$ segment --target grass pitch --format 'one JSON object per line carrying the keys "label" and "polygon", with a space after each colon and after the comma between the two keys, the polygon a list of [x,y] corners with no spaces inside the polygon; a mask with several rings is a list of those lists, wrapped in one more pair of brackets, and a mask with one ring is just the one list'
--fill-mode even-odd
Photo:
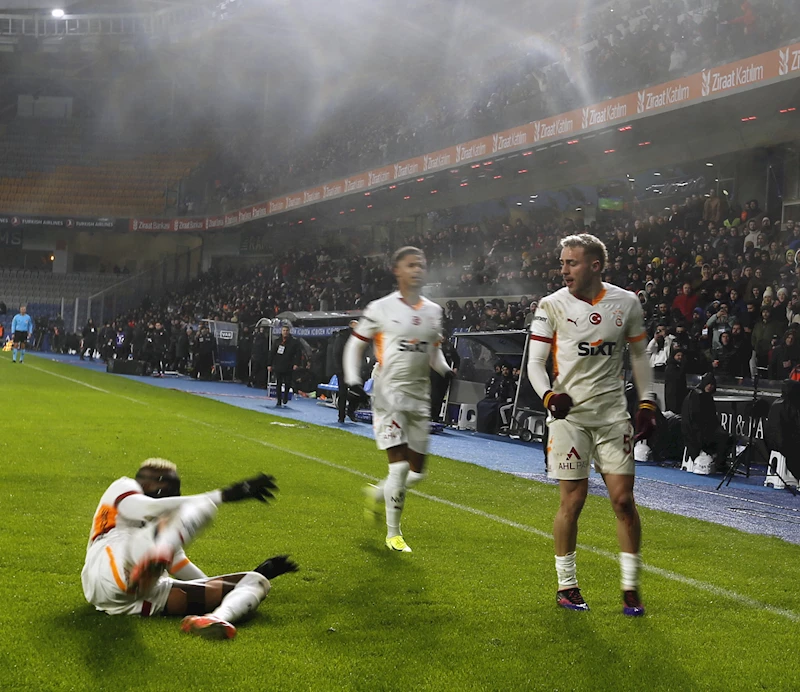
{"label": "grass pitch", "polygon": [[[29,357],[22,366],[1,355],[0,378],[5,405],[0,468],[0,690],[420,690],[800,690],[800,674],[793,663],[800,615],[800,546],[642,508],[645,570],[642,591],[649,613],[634,620],[621,616],[613,516],[606,500],[590,496],[582,517],[578,562],[581,585],[592,609],[589,613],[564,612],[554,605],[555,578],[550,530],[557,503],[557,489],[459,462],[431,457],[429,478],[407,500],[403,528],[414,554],[392,554],[383,547],[383,528],[364,525],[359,487],[384,473],[385,460],[369,439],[313,426],[290,428],[270,425],[274,418],[185,394]],[[263,470],[276,476],[282,492],[270,507],[251,502],[221,507],[215,523],[186,551],[208,575],[248,569],[275,553],[289,552],[301,564],[301,572],[276,579],[267,601],[231,642],[208,642],[182,635],[176,619],[105,616],[84,603],[79,577],[92,515],[101,493],[116,477],[132,474],[147,456],[163,456],[178,463],[185,493],[202,492]]]}

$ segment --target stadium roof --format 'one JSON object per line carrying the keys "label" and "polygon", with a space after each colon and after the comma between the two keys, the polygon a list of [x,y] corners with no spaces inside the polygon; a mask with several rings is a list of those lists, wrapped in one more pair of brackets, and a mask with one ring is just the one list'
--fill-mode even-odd
{"label": "stadium roof", "polygon": [[104,13],[132,13],[152,11],[172,6],[186,5],[187,3],[180,0],[0,0],[0,13],[50,14],[53,9],[62,9],[69,14]]}

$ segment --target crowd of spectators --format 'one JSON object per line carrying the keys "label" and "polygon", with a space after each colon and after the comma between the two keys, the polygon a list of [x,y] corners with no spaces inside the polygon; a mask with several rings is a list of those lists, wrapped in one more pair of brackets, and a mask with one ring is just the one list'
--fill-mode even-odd
{"label": "crowd of spectators", "polygon": [[424,64],[397,65],[390,85],[370,84],[364,93],[352,93],[347,104],[315,125],[312,136],[293,122],[306,123],[301,113],[281,121],[262,136],[254,136],[249,126],[246,135],[224,138],[225,143],[204,171],[210,181],[210,205],[226,208],[307,185],[423,153],[521,123],[512,108],[524,103],[525,119],[541,118],[698,71],[702,68],[766,51],[800,36],[800,18],[792,0],[644,0],[609,4],[583,23],[565,22],[546,36],[539,34],[507,45],[478,66],[467,60],[459,67]]}
{"label": "crowd of spectators", "polygon": [[[788,220],[783,226],[751,199],[742,209],[712,191],[706,195],[689,197],[659,214],[638,217],[620,212],[583,228],[570,219],[545,223],[501,220],[480,225],[453,226],[403,240],[426,251],[430,277],[443,301],[446,331],[488,331],[527,328],[539,299],[561,287],[558,240],[566,234],[586,230],[604,239],[610,255],[604,279],[638,294],[648,335],[647,351],[655,370],[674,377],[711,371],[721,376],[748,377],[758,368],[771,379],[788,379],[800,364],[800,265],[800,225]],[[205,318],[236,323],[249,329],[262,317],[273,318],[286,311],[357,310],[393,288],[385,253],[368,257],[353,253],[350,247],[286,253],[263,266],[206,273],[179,291],[145,303],[118,322],[126,331],[161,321],[166,331],[165,342],[188,332],[190,349],[199,323]]]}

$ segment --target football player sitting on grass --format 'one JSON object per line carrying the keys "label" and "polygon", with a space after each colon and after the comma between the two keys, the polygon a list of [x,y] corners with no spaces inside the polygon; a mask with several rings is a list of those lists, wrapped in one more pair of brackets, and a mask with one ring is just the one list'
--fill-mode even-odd
{"label": "football player sitting on grass", "polygon": [[277,489],[273,477],[263,474],[210,493],[180,497],[180,481],[175,464],[164,459],[152,458],[143,462],[134,479],[123,477],[113,482],[102,496],[94,516],[81,578],[85,597],[98,610],[111,614],[184,616],[181,631],[211,639],[231,639],[236,633],[235,622],[256,609],[269,593],[271,579],[287,572],[297,571],[298,566],[285,555],[270,558],[251,571],[208,577],[186,557],[183,549],[214,517],[221,503],[253,499],[266,503]]}

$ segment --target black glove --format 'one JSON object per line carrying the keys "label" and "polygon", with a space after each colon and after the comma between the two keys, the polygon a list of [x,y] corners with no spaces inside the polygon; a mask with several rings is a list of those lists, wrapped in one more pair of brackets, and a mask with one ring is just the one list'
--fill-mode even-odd
{"label": "black glove", "polygon": [[280,555],[267,559],[253,570],[269,580],[286,573],[299,571],[299,566],[286,555]]}
{"label": "black glove", "polygon": [[550,390],[545,395],[543,404],[549,410],[555,419],[562,419],[566,418],[573,405],[573,401],[569,395],[565,393],[556,393]]}
{"label": "black glove", "polygon": [[251,498],[256,499],[262,502],[267,502],[267,499],[274,499],[273,490],[277,490],[274,477],[262,473],[257,476],[250,479],[244,480],[227,487],[222,490],[222,498],[223,502],[233,502]]}
{"label": "black glove", "polygon": [[367,396],[362,384],[355,384],[353,385],[348,385],[348,397],[351,401],[355,402],[359,402],[365,400]]}
{"label": "black glove", "polygon": [[456,376],[455,372],[451,369],[444,374],[445,385],[449,385],[455,378]]}

